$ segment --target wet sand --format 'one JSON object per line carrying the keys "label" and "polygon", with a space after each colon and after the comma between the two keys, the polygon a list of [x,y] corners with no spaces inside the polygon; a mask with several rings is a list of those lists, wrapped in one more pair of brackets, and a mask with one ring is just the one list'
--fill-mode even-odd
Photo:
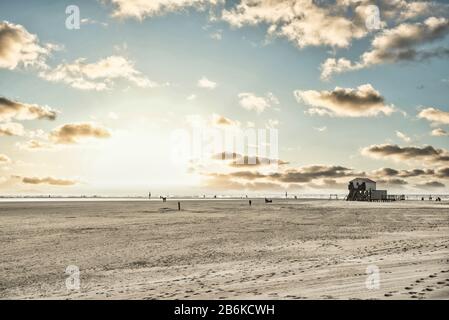
{"label": "wet sand", "polygon": [[[316,200],[274,200],[273,204],[265,205],[262,200],[254,200],[251,208],[246,201],[218,201],[182,201],[182,211],[177,211],[177,203],[172,201],[74,202],[44,202],[0,203],[0,298],[41,299],[51,298],[62,299],[449,299],[449,203],[411,201],[392,203],[350,203],[342,201]],[[70,264],[80,268],[80,290],[67,290],[65,269]],[[378,266],[380,273],[380,288],[367,289],[367,266]]]}

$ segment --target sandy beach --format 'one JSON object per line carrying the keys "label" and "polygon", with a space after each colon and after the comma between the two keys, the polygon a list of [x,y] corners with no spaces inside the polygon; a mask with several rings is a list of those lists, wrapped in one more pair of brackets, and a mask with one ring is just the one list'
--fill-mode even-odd
{"label": "sandy beach", "polygon": [[[274,200],[273,204],[266,205],[262,200],[254,200],[250,208],[246,200],[218,201],[182,201],[182,211],[177,211],[177,202],[171,201],[59,202],[0,202],[0,299],[41,299],[331,299],[449,299],[449,202],[409,201],[390,203],[364,203],[323,200]],[[66,289],[67,265],[77,265],[80,271],[80,290]],[[380,273],[380,288],[367,289],[367,266],[378,266]]]}

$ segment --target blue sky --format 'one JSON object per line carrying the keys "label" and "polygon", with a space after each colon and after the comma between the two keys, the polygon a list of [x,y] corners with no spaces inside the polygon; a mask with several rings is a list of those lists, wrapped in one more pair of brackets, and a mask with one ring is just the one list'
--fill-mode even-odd
{"label": "blue sky", "polygon": [[[311,22],[309,27],[295,25],[295,33],[270,35],[266,32],[270,25],[291,26],[295,21],[275,20],[276,7],[265,1],[255,2],[265,15],[254,16],[244,1],[227,2],[225,6],[219,1],[180,1],[181,5],[172,7],[173,0],[158,0],[162,7],[151,13],[145,6],[138,8],[139,16],[133,16],[116,1],[17,1],[0,3],[0,20],[4,29],[21,30],[36,37],[35,44],[41,47],[51,44],[59,46],[42,55],[45,66],[18,59],[17,66],[6,61],[0,69],[0,96],[25,108],[30,104],[58,110],[56,120],[4,118],[2,124],[21,123],[25,132],[0,136],[0,153],[6,160],[0,163],[0,191],[7,194],[39,193],[72,194],[140,194],[148,189],[179,194],[262,192],[285,190],[320,193],[343,189],[352,176],[363,174],[381,181],[386,188],[400,192],[447,192],[447,169],[449,162],[419,151],[429,145],[443,157],[449,148],[448,124],[449,70],[447,56],[442,55],[421,61],[400,59],[334,74],[327,81],[321,78],[321,66],[329,58],[344,58],[356,63],[361,55],[370,50],[376,37],[386,39],[396,30],[399,35],[406,28],[424,32],[422,37],[413,38],[411,47],[398,49],[429,50],[449,47],[447,20],[449,11],[444,3],[422,2],[435,7],[427,12],[424,5],[418,15],[406,3],[398,8],[383,7],[383,1],[364,1],[347,9],[337,2],[321,7],[305,0],[289,1],[298,10],[307,10],[306,14],[325,12],[329,28],[333,28],[333,17],[342,17],[352,25],[349,30],[363,32],[363,37],[352,36],[347,46],[333,46],[326,43],[297,45],[296,39],[326,39],[326,29]],[[168,159],[171,152],[170,136],[175,130],[188,127],[188,118],[194,114],[208,121],[214,114],[235,122],[243,129],[251,121],[255,128],[265,129],[270,122],[279,132],[279,159],[290,163],[277,169],[283,174],[293,171],[299,175],[298,181],[284,178],[277,180],[267,173],[260,181],[235,179],[227,163],[220,163],[217,173],[200,168],[172,166]],[[139,78],[154,82],[156,86],[141,86],[126,77],[97,78],[84,74],[85,80],[106,81],[110,87],[104,90],[80,89],[61,79],[48,80],[58,66],[73,66],[78,59],[83,58],[81,64],[94,64],[110,56],[121,57],[130,63]],[[359,87],[368,83],[380,97],[377,105],[367,105],[376,115],[352,110],[351,116],[338,114],[339,107],[321,96],[327,92],[331,97],[337,96],[336,86],[357,95]],[[368,30],[346,12],[372,4],[378,5],[384,25],[378,30]],[[81,23],[80,30],[70,30],[65,27],[67,5],[78,5],[81,19],[89,19],[90,23]],[[75,125],[74,131],[81,129],[79,124],[89,124],[88,133],[75,136],[69,144],[59,139],[65,125]],[[434,174],[411,176],[403,172],[388,176],[376,172],[382,168],[401,170],[433,170]],[[433,38],[425,24],[431,18],[438,19],[443,31]],[[374,145],[399,147],[393,153],[361,151]],[[254,109],[242,108],[241,93],[251,93]],[[434,121],[420,111],[431,108],[437,110],[443,121]],[[243,21],[241,26],[224,18],[224,10]],[[321,94],[320,100],[313,105],[304,101],[310,94]],[[215,84],[214,88],[199,87],[198,82],[202,77]],[[306,112],[317,107],[334,114],[318,115]],[[31,149],[24,146],[32,139],[46,146]],[[269,105],[261,112],[255,112],[257,101],[265,101]],[[394,105],[394,112],[386,114],[376,109]],[[97,136],[92,126],[108,131],[103,137]],[[344,36],[345,29],[334,29],[335,37]],[[295,98],[294,91],[302,91],[303,100]],[[7,51],[11,42],[1,42],[0,31],[0,43]],[[405,12],[409,18],[404,20],[395,17]],[[347,169],[334,172],[337,165]],[[430,133],[441,128],[439,136]],[[255,172],[261,168],[244,168]]]}

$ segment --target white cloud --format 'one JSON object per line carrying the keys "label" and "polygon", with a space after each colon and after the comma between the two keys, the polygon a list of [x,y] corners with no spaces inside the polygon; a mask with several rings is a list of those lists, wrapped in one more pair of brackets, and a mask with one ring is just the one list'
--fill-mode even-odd
{"label": "white cloud", "polygon": [[189,102],[190,101],[194,100],[198,97],[194,94],[190,94],[192,95],[190,95],[186,98]]}
{"label": "white cloud", "polygon": [[319,132],[323,132],[327,131],[327,127],[325,126],[321,127],[314,127],[315,130]]}
{"label": "white cloud", "polygon": [[81,20],[81,24],[84,25],[100,25],[104,27],[107,27],[108,25],[108,23],[102,22],[89,18],[84,18],[82,19]]}
{"label": "white cloud", "polygon": [[279,120],[275,119],[268,119],[268,121],[266,125],[266,128],[269,129],[274,129],[278,127],[280,123]]}
{"label": "white cloud", "polygon": [[[318,5],[317,2],[306,0],[292,0],[278,1],[256,0],[242,0],[239,4],[227,10],[223,10],[222,19],[235,27],[241,27],[247,25],[268,25],[267,35],[285,37],[296,45],[301,48],[308,46],[317,46],[348,47],[354,38],[361,38],[367,33],[366,28],[361,18],[362,10],[356,10],[357,4],[346,1],[341,1],[337,4],[332,6]],[[355,17],[352,19],[346,17],[347,8],[351,6],[354,7]]]}
{"label": "white cloud", "polygon": [[208,79],[207,78],[203,76],[199,81],[198,79],[198,84],[197,82],[198,87],[207,89],[211,89],[211,90],[216,88],[217,87],[217,83]]}
{"label": "white cloud", "polygon": [[222,38],[222,30],[218,30],[214,32],[209,35],[211,39],[217,40],[221,40]]}
{"label": "white cloud", "polygon": [[34,66],[44,68],[46,67],[45,61],[48,56],[56,47],[50,44],[42,45],[36,35],[29,33],[22,25],[10,23],[6,21],[0,22],[0,68],[13,69],[20,65],[27,66]]}
{"label": "white cloud", "polygon": [[449,112],[444,111],[431,107],[421,110],[419,114],[418,113],[418,118],[425,119],[431,122],[436,123],[445,124],[449,124]]}
{"label": "white cloud", "polygon": [[225,1],[222,0],[107,0],[104,2],[109,2],[113,4],[114,7],[113,16],[121,18],[133,18],[141,20],[146,17],[150,17],[181,10],[189,8],[194,8],[198,10],[203,10],[209,6],[213,6]]}
{"label": "white cloud", "polygon": [[117,113],[113,112],[109,112],[108,114],[108,118],[113,120],[117,120],[119,119],[119,115]]}
{"label": "white cloud", "polygon": [[441,137],[445,136],[449,136],[449,133],[446,131],[440,128],[439,128],[432,130],[431,135],[434,136]]}
{"label": "white cloud", "polygon": [[3,154],[0,154],[0,164],[10,163],[11,161],[9,157]]}
{"label": "white cloud", "polygon": [[399,131],[396,131],[396,136],[405,142],[410,143],[412,139],[405,134]]}
{"label": "white cloud", "polygon": [[139,71],[135,69],[134,63],[121,56],[110,56],[93,63],[87,63],[85,58],[76,59],[73,63],[67,63],[61,64],[51,70],[47,70],[40,73],[41,77],[49,81],[66,83],[75,88],[85,90],[96,90],[98,91],[110,89],[114,84],[114,80],[119,79],[125,79],[140,87],[149,88],[157,86],[157,83],[151,81]]}
{"label": "white cloud", "polygon": [[244,93],[240,93],[238,96],[239,100],[239,104],[244,108],[248,110],[253,110],[260,113],[264,111],[268,108],[275,104],[279,104],[279,100],[270,92],[267,93],[265,97],[261,96],[256,96],[254,93],[248,92]]}
{"label": "white cloud", "polygon": [[5,123],[0,123],[0,136],[22,136],[26,133],[25,132],[23,125],[19,123],[9,122]]}

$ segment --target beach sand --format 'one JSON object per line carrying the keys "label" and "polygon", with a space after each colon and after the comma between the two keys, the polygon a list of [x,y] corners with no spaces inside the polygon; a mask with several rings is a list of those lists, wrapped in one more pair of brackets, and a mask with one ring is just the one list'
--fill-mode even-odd
{"label": "beach sand", "polygon": [[[251,208],[246,201],[182,201],[182,211],[177,211],[177,201],[154,201],[40,202],[0,203],[0,298],[42,299],[343,299],[449,299],[449,203],[410,201],[391,203],[350,203],[343,201],[315,200],[274,200],[274,204],[265,204],[263,200],[254,200]],[[67,290],[65,269],[70,264],[80,268],[80,290]],[[367,266],[379,267],[380,288],[366,288]]]}

